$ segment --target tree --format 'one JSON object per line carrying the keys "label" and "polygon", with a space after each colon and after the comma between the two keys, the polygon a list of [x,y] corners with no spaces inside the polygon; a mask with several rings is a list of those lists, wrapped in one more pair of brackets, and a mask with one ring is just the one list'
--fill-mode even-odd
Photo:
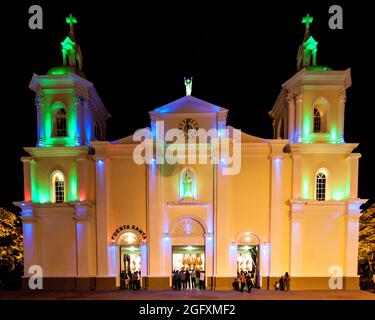
{"label": "tree", "polygon": [[23,237],[21,227],[21,221],[19,217],[3,208],[0,208],[0,261],[3,266],[6,266],[7,272],[13,272],[22,269],[23,263]]}
{"label": "tree", "polygon": [[359,266],[362,271],[363,275],[368,276],[372,276],[375,272],[375,203],[363,212],[363,213],[360,219],[359,234]]}

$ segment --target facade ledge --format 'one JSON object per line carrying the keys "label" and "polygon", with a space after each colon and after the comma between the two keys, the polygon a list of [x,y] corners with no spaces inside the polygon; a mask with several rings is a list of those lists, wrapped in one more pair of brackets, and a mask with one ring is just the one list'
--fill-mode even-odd
{"label": "facade ledge", "polygon": [[193,200],[180,200],[176,201],[173,201],[167,202],[167,205],[170,206],[207,206],[208,204],[208,202],[204,202]]}

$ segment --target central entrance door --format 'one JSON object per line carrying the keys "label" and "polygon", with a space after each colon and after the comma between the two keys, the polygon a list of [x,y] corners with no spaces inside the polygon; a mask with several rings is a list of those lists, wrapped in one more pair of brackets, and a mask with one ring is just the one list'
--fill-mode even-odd
{"label": "central entrance door", "polygon": [[193,271],[193,270],[197,271],[201,271],[205,269],[205,246],[195,246],[191,245],[185,246],[180,245],[172,246],[172,271],[182,271],[180,270],[187,271],[185,270]]}

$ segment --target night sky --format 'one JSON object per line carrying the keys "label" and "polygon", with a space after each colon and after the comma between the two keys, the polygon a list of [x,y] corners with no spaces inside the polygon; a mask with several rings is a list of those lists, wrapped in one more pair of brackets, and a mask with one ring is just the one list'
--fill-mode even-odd
{"label": "night sky", "polygon": [[[187,1],[180,1],[179,5],[139,2],[130,6],[124,1],[106,1],[97,3],[90,1],[38,1],[9,4],[2,11],[2,54],[1,119],[0,132],[2,139],[0,206],[16,211],[11,202],[23,199],[23,184],[21,156],[25,154],[22,147],[36,145],[36,110],[34,106],[34,94],[28,87],[33,73],[44,74],[52,67],[62,63],[60,44],[68,34],[69,27],[64,18],[71,13],[79,20],[74,32],[83,54],[83,71],[96,88],[112,117],[108,122],[107,140],[114,140],[130,135],[137,129],[149,125],[148,111],[185,95],[183,76],[193,76],[193,96],[230,109],[227,123],[257,137],[272,138],[272,122],[268,115],[281,89],[281,85],[296,72],[296,53],[305,33],[301,19],[307,12],[315,18],[309,31],[319,43],[317,62],[337,70],[352,69],[353,86],[347,91],[345,138],[346,142],[361,142],[357,151],[362,153],[360,164],[359,196],[374,202],[375,158],[373,150],[374,126],[374,80],[375,68],[373,48],[374,29],[372,19],[374,12],[364,9],[363,5],[338,1],[319,4],[314,1],[279,1],[277,5],[263,0],[263,4],[231,5],[199,6]],[[344,30],[331,30],[328,26],[328,7],[333,4],[341,4],[344,12]],[[28,26],[28,7],[33,4],[41,5],[44,12],[44,30],[30,30]]]}

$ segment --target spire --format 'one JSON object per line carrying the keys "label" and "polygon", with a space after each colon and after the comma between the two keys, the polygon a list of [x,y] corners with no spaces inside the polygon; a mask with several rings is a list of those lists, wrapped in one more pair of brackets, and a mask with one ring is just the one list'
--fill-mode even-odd
{"label": "spire", "polygon": [[305,32],[302,44],[299,47],[297,58],[297,71],[305,67],[316,66],[316,62],[317,46],[318,42],[310,35],[310,25],[313,21],[313,17],[308,14],[302,18],[302,24],[305,24]]}
{"label": "spire", "polygon": [[303,17],[302,22],[304,25],[305,23],[305,33],[309,31],[309,27],[310,23],[314,22],[313,21],[313,17],[310,17],[309,13],[308,15],[307,13],[306,17]]}
{"label": "spire", "polygon": [[69,35],[73,40],[74,38],[74,24],[78,23],[77,22],[77,19],[70,14],[69,17],[66,17],[66,23],[70,25],[70,30]]}
{"label": "spire", "polygon": [[80,48],[75,39],[74,28],[74,24],[77,24],[77,19],[70,14],[69,17],[66,17],[66,23],[69,24],[70,28],[69,34],[61,44],[62,45],[63,65],[66,66],[71,66],[76,67],[78,63],[78,67],[81,71],[82,69],[82,56]]}
{"label": "spire", "polygon": [[186,78],[184,77],[185,88],[186,92],[186,96],[191,96],[192,90],[192,82],[193,78],[192,77],[188,78]]}

